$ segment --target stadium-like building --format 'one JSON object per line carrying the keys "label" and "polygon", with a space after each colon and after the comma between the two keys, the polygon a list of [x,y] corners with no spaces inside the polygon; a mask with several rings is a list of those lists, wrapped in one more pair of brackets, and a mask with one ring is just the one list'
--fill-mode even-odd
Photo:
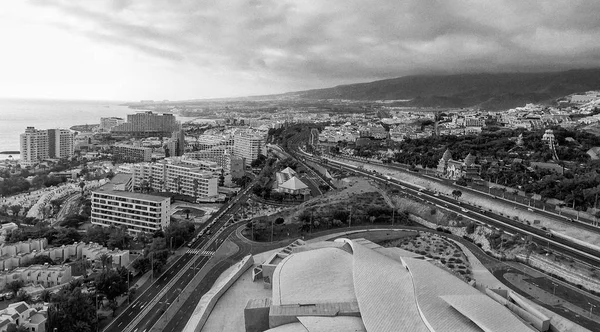
{"label": "stadium-like building", "polygon": [[395,248],[384,248],[365,240],[338,239],[334,242],[323,242],[319,244],[294,246],[277,253],[253,271],[254,280],[264,280],[266,287],[272,287],[272,297],[268,299],[254,299],[249,301],[244,312],[245,328],[246,332],[257,331],[280,332],[348,331],[388,332],[392,331],[455,332],[535,331],[547,329],[547,323],[531,314],[521,312],[521,317],[510,310],[491,295],[486,295],[457,277],[417,255]]}

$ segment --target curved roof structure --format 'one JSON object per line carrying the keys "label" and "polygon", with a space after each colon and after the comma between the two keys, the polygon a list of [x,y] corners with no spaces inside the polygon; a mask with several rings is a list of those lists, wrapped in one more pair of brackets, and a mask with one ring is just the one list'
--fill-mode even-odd
{"label": "curved roof structure", "polygon": [[325,331],[386,332],[390,331],[443,332],[463,331],[468,332],[532,331],[532,329],[512,314],[509,310],[448,272],[422,259],[401,256],[399,251],[391,252],[369,241],[337,239],[346,246],[315,246],[313,250],[294,253],[284,259],[276,268],[273,275],[273,296],[269,314],[270,332],[310,332]]}
{"label": "curved roof structure", "polygon": [[286,257],[276,268],[273,279],[273,292],[272,301],[273,305],[302,304],[337,302],[356,302],[352,272],[353,256],[346,251],[336,248],[324,248],[316,250],[301,252]]}

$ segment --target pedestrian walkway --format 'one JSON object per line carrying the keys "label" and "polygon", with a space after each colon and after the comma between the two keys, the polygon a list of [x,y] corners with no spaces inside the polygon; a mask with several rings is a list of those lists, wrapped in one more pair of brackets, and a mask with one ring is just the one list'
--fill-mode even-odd
{"label": "pedestrian walkway", "polygon": [[202,256],[213,256],[215,252],[214,251],[206,250],[203,251],[199,249],[190,249],[186,251],[186,253],[191,254],[195,254],[193,255],[199,254]]}

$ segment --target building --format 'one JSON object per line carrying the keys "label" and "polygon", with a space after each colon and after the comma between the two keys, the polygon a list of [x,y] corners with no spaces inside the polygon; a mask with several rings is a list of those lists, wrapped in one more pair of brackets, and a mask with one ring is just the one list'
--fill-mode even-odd
{"label": "building", "polygon": [[50,158],[56,158],[60,159],[72,157],[74,152],[74,136],[71,131],[64,129],[59,129],[37,130],[33,127],[27,127],[24,133],[20,135],[20,147],[21,157],[20,164],[24,166],[31,166],[44,160]]}
{"label": "building", "polygon": [[45,130],[37,130],[33,127],[27,127],[24,133],[20,135],[20,164],[23,166],[31,166],[48,158],[48,132]]}
{"label": "building", "polygon": [[173,114],[156,114],[150,111],[127,115],[127,122],[113,127],[110,132],[120,134],[127,134],[136,137],[170,137],[174,131],[180,130],[181,126]]}
{"label": "building", "polygon": [[129,233],[133,233],[148,232],[152,233],[158,230],[165,229],[170,223],[170,198],[166,197],[114,190],[102,187],[92,191],[91,202],[92,200],[91,220],[92,224],[107,227],[113,226],[118,227],[125,227]]}
{"label": "building", "polygon": [[264,154],[265,141],[264,137],[258,135],[245,133],[241,133],[234,136],[233,156],[245,159],[246,166],[249,166],[253,161],[257,159],[259,154]]}
{"label": "building", "polygon": [[230,166],[229,171],[231,175],[232,179],[236,179],[241,178],[245,175],[245,162],[244,158],[232,157],[230,160]]}
{"label": "building", "polygon": [[36,332],[46,332],[46,323],[48,314],[47,307],[43,306],[38,309],[31,306],[22,300],[21,302],[13,303],[8,305],[8,307],[0,311],[0,331],[4,332],[8,330],[8,325],[11,324],[24,327],[27,331]]}
{"label": "building", "polygon": [[19,267],[10,271],[0,271],[0,288],[5,289],[6,285],[15,280],[20,280],[27,284],[40,285],[46,288],[62,285],[71,281],[72,279],[71,266],[67,265],[33,265],[25,267]]}
{"label": "building", "polygon": [[152,157],[152,148],[131,145],[121,144],[116,144],[113,148],[113,153],[114,157],[127,162],[133,162],[150,161]]}
{"label": "building", "polygon": [[453,160],[451,152],[447,149],[440,160],[437,169],[439,175],[454,180],[464,178],[467,180],[473,180],[480,179],[480,175],[481,166],[475,163],[475,157],[470,152],[463,161]]}
{"label": "building", "polygon": [[48,156],[51,158],[56,158],[60,159],[69,158],[73,156],[74,152],[74,137],[73,133],[69,130],[63,129],[48,129]]}
{"label": "building", "polygon": [[173,192],[198,198],[203,197],[210,197],[218,194],[218,178],[221,174],[222,168],[213,162],[199,160],[181,159],[182,158],[174,159],[168,158],[164,161],[155,163],[142,163],[133,165],[133,187],[143,191],[147,188],[156,191],[162,192],[166,191]]}
{"label": "building", "polygon": [[115,117],[102,117],[100,120],[100,125],[99,129],[102,131],[106,132],[110,132],[113,127],[123,124],[126,122],[123,118]]}
{"label": "building", "polygon": [[[220,289],[211,289],[200,303],[209,303],[209,297],[226,286],[231,288],[231,280],[248,287],[251,281],[263,283],[264,291],[255,291],[261,297],[248,298],[243,317],[228,327],[232,330],[251,332],[259,331],[274,332],[353,331],[385,332],[392,331],[431,332],[499,332],[510,331],[529,332],[537,330],[546,331],[549,327],[549,319],[515,294],[510,294],[518,305],[509,305],[498,295],[502,290],[479,290],[423,256],[397,248],[384,248],[365,239],[341,239],[331,242],[305,243],[299,240],[268,257],[265,262],[251,269],[249,277],[240,278],[241,273],[227,275],[229,283],[221,282]],[[202,326],[206,329],[211,320],[192,317],[184,330],[200,330]],[[242,262],[235,264],[239,271],[252,267],[252,261],[247,260],[250,264]],[[221,297],[215,308],[231,303],[226,295]],[[240,301],[240,296],[235,296],[235,301]]]}
{"label": "building", "polygon": [[0,270],[11,270],[29,264],[34,257],[41,256],[47,256],[57,263],[61,263],[67,260],[75,261],[79,259],[86,259],[96,262],[96,265],[100,265],[100,255],[106,254],[112,257],[112,264],[115,266],[125,266],[129,265],[129,250],[110,250],[98,244],[92,243],[87,244],[82,242],[56,247],[47,247],[47,239],[41,238],[39,239],[32,239],[11,244],[6,244],[0,247]]}

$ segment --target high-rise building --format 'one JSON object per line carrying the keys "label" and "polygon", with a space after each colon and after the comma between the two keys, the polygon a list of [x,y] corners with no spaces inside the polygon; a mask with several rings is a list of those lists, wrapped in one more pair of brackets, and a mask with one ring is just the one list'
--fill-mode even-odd
{"label": "high-rise building", "polygon": [[69,158],[73,156],[74,150],[74,136],[72,132],[68,130],[64,129],[48,129],[48,156],[51,158]]}
{"label": "high-rise building", "polygon": [[20,139],[21,165],[26,166],[31,166],[44,160],[50,158],[69,158],[73,156],[74,150],[74,137],[71,131],[64,129],[59,129],[37,130],[33,127],[27,127],[24,133],[20,135]]}
{"label": "high-rise building", "polygon": [[234,136],[233,155],[236,157],[245,159],[246,166],[250,165],[253,161],[257,159],[259,154],[263,154],[264,144],[265,146],[265,138],[259,135],[245,133],[241,133]]}
{"label": "high-rise building", "polygon": [[20,164],[23,166],[31,166],[48,158],[48,131],[44,130],[37,130],[33,127],[27,127],[24,133],[20,135]]}
{"label": "high-rise building", "polygon": [[154,136],[159,137],[170,137],[174,131],[177,131],[181,129],[181,125],[175,118],[174,114],[156,114],[150,111],[146,112],[127,115],[127,122],[112,127],[111,132],[119,134],[128,134],[137,137],[150,137]]}
{"label": "high-rise building", "polygon": [[91,215],[91,224],[107,227],[114,226],[118,228],[125,226],[129,233],[152,232],[168,227],[170,223],[170,217],[169,213],[170,205],[170,197],[156,196],[138,193],[114,190],[102,187],[92,191],[91,200],[92,204]]}

